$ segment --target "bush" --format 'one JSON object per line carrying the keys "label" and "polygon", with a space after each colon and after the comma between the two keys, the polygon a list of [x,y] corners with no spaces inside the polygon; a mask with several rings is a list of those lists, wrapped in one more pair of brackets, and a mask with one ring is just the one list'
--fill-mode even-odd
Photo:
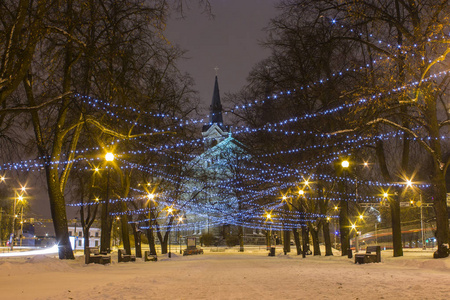
{"label": "bush", "polygon": [[201,235],[200,240],[200,241],[203,245],[208,247],[209,246],[213,245],[214,241],[214,237],[213,234],[209,233],[205,233]]}
{"label": "bush", "polygon": [[239,244],[239,237],[234,235],[228,235],[226,238],[226,245],[230,247],[234,246]]}

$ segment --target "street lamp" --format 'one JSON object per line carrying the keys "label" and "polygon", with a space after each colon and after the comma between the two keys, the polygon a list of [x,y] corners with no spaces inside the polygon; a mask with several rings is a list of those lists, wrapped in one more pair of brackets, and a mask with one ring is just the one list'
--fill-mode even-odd
{"label": "street lamp", "polygon": [[347,252],[348,258],[352,258],[352,254],[350,246],[350,237],[349,224],[350,226],[349,217],[349,201],[347,193],[347,172],[346,172],[349,167],[349,161],[345,160],[344,159],[341,163],[343,170],[345,180],[344,185],[344,192],[346,199],[345,198],[346,208],[346,215],[347,213],[346,220],[346,225],[347,241],[348,245]]}
{"label": "street lamp", "polygon": [[265,222],[270,222],[269,234],[268,239],[268,249],[266,250],[270,250],[272,247],[272,216],[270,212],[266,212],[265,215],[266,219]]}
{"label": "street lamp", "polygon": [[[169,249],[168,253],[168,257],[171,258],[171,243],[170,238],[171,234],[170,229],[169,227],[166,228],[169,230],[168,239],[168,245]],[[172,207],[170,206],[171,207],[167,207],[167,212],[168,212],[167,216],[172,215],[173,215],[173,211],[174,211]]]}
{"label": "street lamp", "polygon": [[149,247],[150,255],[157,255],[156,250],[154,246],[153,234],[152,225],[153,222],[151,212],[152,214],[152,205],[155,199],[156,195],[152,192],[146,195],[147,199],[148,199],[147,204],[148,202],[148,227],[147,236],[149,237],[148,244],[149,242]]}
{"label": "street lamp", "polygon": [[[20,224],[21,222],[20,237],[19,235],[20,244],[18,245],[22,246],[23,232],[23,208],[24,202],[23,204],[24,199],[22,195],[19,195],[18,198],[18,200],[21,205],[21,211],[20,215],[21,217]],[[23,187],[22,190],[24,191]]]}
{"label": "street lamp", "polygon": [[105,156],[107,171],[107,179],[106,194],[106,198],[103,204],[102,211],[102,224],[101,229],[102,227],[101,236],[101,252],[110,252],[110,241],[111,229],[109,223],[109,214],[108,210],[109,202],[109,196],[110,174],[110,166],[108,166],[108,163],[114,161],[115,156],[112,152],[108,152]]}

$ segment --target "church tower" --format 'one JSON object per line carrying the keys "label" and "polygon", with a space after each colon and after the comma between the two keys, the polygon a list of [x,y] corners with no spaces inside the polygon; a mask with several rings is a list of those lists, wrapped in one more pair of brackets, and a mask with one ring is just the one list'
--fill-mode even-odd
{"label": "church tower", "polygon": [[210,107],[209,124],[203,126],[202,133],[206,150],[216,145],[229,136],[229,130],[228,126],[223,126],[222,107],[220,97],[218,82],[218,79],[216,75],[215,80],[212,101]]}

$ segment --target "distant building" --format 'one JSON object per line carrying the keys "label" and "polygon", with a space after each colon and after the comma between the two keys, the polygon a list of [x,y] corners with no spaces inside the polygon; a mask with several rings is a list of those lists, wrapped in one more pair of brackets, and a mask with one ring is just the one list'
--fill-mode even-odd
{"label": "distant building", "polygon": [[[22,245],[24,246],[47,247],[51,247],[56,243],[56,239],[53,224],[50,220],[37,220],[31,219],[31,221],[24,223]],[[70,242],[73,249],[84,249],[84,238],[81,226],[69,226],[68,229]],[[89,247],[99,246],[100,244],[101,229],[97,228],[90,228]],[[18,239],[15,243],[18,244]]]}
{"label": "distant building", "polygon": [[[85,240],[83,234],[82,228],[77,226],[78,227],[73,227],[69,226],[68,228],[69,234],[69,238],[71,245],[72,249],[84,249],[84,242]],[[100,228],[90,228],[89,233],[90,234],[88,247],[96,247],[100,246],[100,242],[101,230]]]}

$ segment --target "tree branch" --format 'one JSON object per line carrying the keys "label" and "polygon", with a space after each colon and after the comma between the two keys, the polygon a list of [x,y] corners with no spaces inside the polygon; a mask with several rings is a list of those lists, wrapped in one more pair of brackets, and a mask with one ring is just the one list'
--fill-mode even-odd
{"label": "tree branch", "polygon": [[1,109],[0,111],[0,115],[11,113],[18,114],[26,112],[36,111],[56,102],[67,96],[71,95],[74,92],[68,92],[41,104],[33,106],[27,107],[21,107],[11,108]]}
{"label": "tree branch", "polygon": [[99,122],[91,118],[86,118],[86,122],[91,124],[95,126],[102,131],[102,132],[118,138],[124,139],[128,139],[145,136],[150,136],[164,134],[175,134],[175,132],[169,131],[164,131],[156,133],[145,133],[133,135],[129,134],[125,135],[110,129],[106,127]]}

